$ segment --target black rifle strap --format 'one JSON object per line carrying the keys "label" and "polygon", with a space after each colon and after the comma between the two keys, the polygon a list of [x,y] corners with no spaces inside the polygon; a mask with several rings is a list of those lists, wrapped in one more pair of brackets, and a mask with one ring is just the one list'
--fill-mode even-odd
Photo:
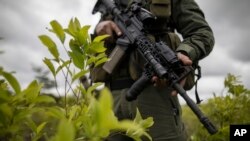
{"label": "black rifle strap", "polygon": [[199,72],[194,75],[197,77],[195,81],[195,91],[196,103],[199,104],[204,100],[202,100],[200,99],[198,93],[197,86],[198,88],[198,81],[201,77],[201,67],[197,64],[196,68],[198,71]]}

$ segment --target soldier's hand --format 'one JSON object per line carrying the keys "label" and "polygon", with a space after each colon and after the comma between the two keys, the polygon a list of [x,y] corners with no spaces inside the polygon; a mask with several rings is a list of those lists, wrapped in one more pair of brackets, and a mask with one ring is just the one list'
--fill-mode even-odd
{"label": "soldier's hand", "polygon": [[154,87],[161,88],[163,88],[167,86],[168,84],[167,85],[167,80],[158,78],[157,76],[153,76],[151,80],[151,82],[152,82]]}
{"label": "soldier's hand", "polygon": [[189,57],[184,54],[180,52],[178,52],[177,55],[178,59],[185,65],[187,66],[191,66],[192,65],[192,61]]}
{"label": "soldier's hand", "polygon": [[[184,54],[180,52],[178,52],[177,55],[178,59],[185,65],[187,66],[191,66],[192,65],[192,61],[189,57]],[[183,88],[186,82],[186,78],[184,78],[184,79],[180,81],[180,84]],[[173,90],[171,94],[173,96],[177,95],[177,91],[175,90]]]}
{"label": "soldier's hand", "polygon": [[[162,88],[167,87],[165,86],[169,86],[168,83],[168,81],[164,79],[161,79],[156,76],[153,76],[151,80],[151,81],[155,87]],[[192,65],[192,60],[187,56],[179,52],[177,54],[178,59],[185,65],[190,66]],[[186,78],[182,78],[184,79],[180,81],[180,84],[183,88],[184,84],[185,86]],[[171,93],[172,96],[176,96],[177,95],[177,91],[175,90],[174,89]]]}
{"label": "soldier's hand", "polygon": [[110,35],[110,37],[106,39],[110,42],[114,42],[114,37],[117,36],[121,36],[122,33],[118,26],[112,21],[100,21],[102,22],[98,23],[95,30],[97,35],[105,35],[105,34]]}

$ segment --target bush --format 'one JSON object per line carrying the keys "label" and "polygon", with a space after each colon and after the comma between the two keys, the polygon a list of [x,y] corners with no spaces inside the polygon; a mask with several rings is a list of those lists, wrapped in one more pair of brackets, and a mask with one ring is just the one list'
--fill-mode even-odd
{"label": "bush", "polygon": [[207,103],[200,105],[203,112],[207,114],[207,115],[213,122],[217,126],[220,131],[216,134],[211,136],[197,120],[188,108],[187,106],[183,107],[183,117],[188,129],[188,133],[192,141],[229,141],[229,129],[230,125],[235,124],[250,124],[250,113],[249,109],[250,105],[250,90],[246,88],[242,84],[239,80],[239,78],[231,74],[227,74],[229,75],[225,79],[224,83],[225,89],[225,93],[223,93],[218,96],[214,93],[214,98],[210,99]]}
{"label": "bush", "polygon": [[[123,132],[134,139],[139,141],[141,136],[147,136],[151,141],[151,137],[147,134],[146,129],[153,124],[152,118],[142,119],[139,112],[133,121],[128,120],[118,121],[113,112],[113,99],[108,89],[104,88],[96,92],[96,88],[103,84],[99,83],[91,85],[88,88],[81,84],[78,80],[89,72],[89,65],[97,66],[104,62],[108,59],[104,52],[106,49],[102,40],[107,37],[106,35],[97,37],[92,41],[88,33],[89,26],[81,26],[76,18],[70,21],[68,26],[65,30],[56,20],[50,22],[51,27],[50,31],[57,36],[68,55],[68,59],[61,58],[57,45],[48,35],[40,35],[39,38],[43,44],[47,47],[52,57],[51,59],[45,58],[43,61],[49,69],[56,81],[60,71],[65,79],[65,85],[64,92],[58,92],[59,97],[52,96],[41,94],[41,90],[44,86],[35,80],[31,82],[27,88],[22,89],[18,81],[13,74],[6,71],[1,67],[0,72],[0,140],[17,140],[34,141],[38,140],[69,141],[77,140],[88,141],[99,141],[105,139],[112,132]],[[70,36],[69,47],[65,45],[66,34]]]}

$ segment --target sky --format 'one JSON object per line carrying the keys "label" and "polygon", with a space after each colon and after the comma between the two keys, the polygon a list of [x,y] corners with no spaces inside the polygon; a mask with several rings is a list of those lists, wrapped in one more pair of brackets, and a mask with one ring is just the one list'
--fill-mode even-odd
{"label": "sky", "polygon": [[[63,27],[67,26],[71,18],[78,18],[82,25],[91,25],[90,34],[92,32],[99,19],[100,14],[92,15],[91,12],[96,0],[0,0],[0,38],[4,38],[0,42],[0,51],[4,51],[4,53],[0,55],[0,66],[3,66],[6,71],[15,71],[15,75],[22,85],[22,88],[26,87],[35,77],[32,66],[40,66],[45,67],[42,60],[50,55],[45,47],[41,43],[38,38],[39,35],[49,33],[46,28],[50,27],[49,22],[56,19]],[[206,19],[213,30],[215,38],[215,45],[213,50],[209,56],[200,61],[200,65],[202,68],[202,77],[198,84],[198,89],[200,97],[205,100],[212,97],[214,92],[218,96],[223,92],[224,84],[224,80],[228,73],[230,73],[240,77],[240,79],[247,88],[250,88],[250,46],[250,40],[248,39],[250,36],[250,11],[248,7],[250,4],[250,0],[196,0],[196,1],[205,14]],[[193,99],[194,97],[194,88],[188,92]]]}

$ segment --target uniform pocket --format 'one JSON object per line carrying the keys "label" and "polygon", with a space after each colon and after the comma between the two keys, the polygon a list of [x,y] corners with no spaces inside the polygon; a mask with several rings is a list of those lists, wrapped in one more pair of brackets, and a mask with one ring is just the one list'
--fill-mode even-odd
{"label": "uniform pocket", "polygon": [[128,89],[123,89],[121,92],[121,112],[122,114],[124,119],[134,119],[136,115],[137,104],[137,100],[131,101],[132,102],[127,101],[125,97],[126,97],[126,92],[127,94]]}
{"label": "uniform pocket", "polygon": [[150,5],[150,11],[156,16],[160,18],[166,18],[170,17],[171,13],[171,0],[152,0],[151,4]]}

